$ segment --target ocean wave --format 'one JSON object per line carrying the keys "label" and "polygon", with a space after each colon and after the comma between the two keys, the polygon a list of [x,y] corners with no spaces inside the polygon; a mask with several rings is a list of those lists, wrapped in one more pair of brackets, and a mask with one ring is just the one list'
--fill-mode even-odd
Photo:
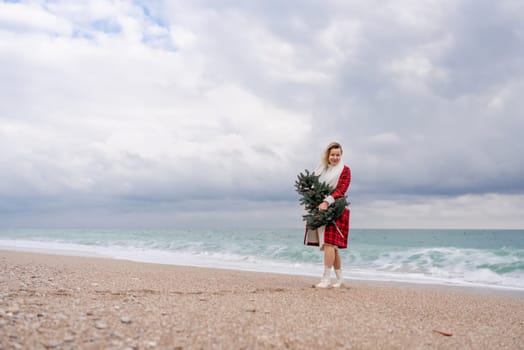
{"label": "ocean wave", "polygon": [[[0,243],[0,249],[10,249],[73,255],[95,256],[143,262],[206,267],[315,276],[320,275],[322,268],[322,257],[318,249],[296,245],[258,243],[253,245],[239,243],[219,245],[208,242],[184,242],[149,239],[145,240],[89,240],[88,244],[80,240],[74,243],[60,240],[2,239]],[[467,286],[481,286],[524,290],[524,264],[522,260],[522,250],[505,248],[489,250],[483,249],[467,249],[451,247],[423,248],[361,247],[355,247],[342,253],[343,263],[346,278],[417,283],[430,283]]]}
{"label": "ocean wave", "polygon": [[[264,231],[226,230],[205,230],[199,231],[181,230],[62,230],[27,229],[23,230],[0,230],[0,248],[53,252],[63,254],[101,256],[113,258],[158,263],[212,267],[308,275],[318,275],[322,268],[322,253],[315,247],[304,247],[301,243],[303,230],[268,230]],[[344,266],[348,277],[367,279],[465,285],[472,284],[484,286],[524,289],[524,231],[470,231],[466,232],[445,230],[438,231],[418,230],[352,230],[349,249],[341,251]]]}

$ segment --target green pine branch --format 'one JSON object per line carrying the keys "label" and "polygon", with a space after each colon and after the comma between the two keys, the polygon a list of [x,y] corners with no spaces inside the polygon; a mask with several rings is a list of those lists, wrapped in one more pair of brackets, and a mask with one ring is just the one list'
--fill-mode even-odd
{"label": "green pine branch", "polygon": [[305,207],[307,214],[303,215],[303,219],[307,224],[310,229],[316,229],[324,225],[330,224],[334,224],[337,218],[343,214],[344,210],[348,204],[346,196],[337,199],[330,205],[326,211],[320,211],[317,206],[328,196],[335,190],[325,183],[319,181],[319,177],[310,172],[306,169],[304,173],[299,174],[295,183],[295,188],[300,196],[299,203]]}

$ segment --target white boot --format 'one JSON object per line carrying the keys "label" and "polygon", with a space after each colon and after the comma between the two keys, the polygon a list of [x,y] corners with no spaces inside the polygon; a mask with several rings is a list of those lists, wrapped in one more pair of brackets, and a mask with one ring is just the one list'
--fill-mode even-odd
{"label": "white boot", "polygon": [[320,283],[316,284],[315,287],[316,288],[328,288],[331,286],[330,281],[330,273],[331,269],[326,267],[325,267],[323,276],[322,277]]}
{"label": "white boot", "polygon": [[340,269],[336,270],[335,269],[336,278],[335,282],[332,286],[335,288],[338,288],[342,286],[343,282],[342,270]]}

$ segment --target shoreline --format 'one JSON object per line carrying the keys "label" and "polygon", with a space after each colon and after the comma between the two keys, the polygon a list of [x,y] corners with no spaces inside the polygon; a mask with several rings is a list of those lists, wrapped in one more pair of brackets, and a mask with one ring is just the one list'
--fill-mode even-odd
{"label": "shoreline", "polygon": [[[344,278],[349,281],[358,282],[375,283],[396,286],[412,286],[416,288],[423,288],[464,291],[470,293],[485,295],[494,295],[507,296],[524,299],[524,290],[518,288],[494,285],[484,285],[460,283],[440,283],[432,281],[426,281],[385,279],[369,277],[369,278],[356,277],[351,274],[351,267],[347,267],[344,272]],[[126,261],[138,263],[172,266],[190,267],[214,269],[230,271],[241,271],[245,272],[274,274],[278,275],[317,278],[317,276],[311,274],[249,269],[233,267],[200,265],[145,261],[137,259],[123,258],[117,258],[106,255],[93,252],[69,250],[64,250],[44,248],[30,248],[11,246],[0,246],[0,252],[4,251],[9,252],[32,253],[36,254],[81,257],[106,259],[118,261]]]}
{"label": "shoreline", "polygon": [[[524,342],[524,299],[498,295],[483,295],[453,288],[423,288],[399,284],[350,280],[340,289],[319,290],[311,287],[318,279],[312,277],[144,263],[104,258],[69,256],[9,251],[0,251],[0,344],[2,348],[61,349],[163,349],[224,348],[231,349],[250,348],[267,349],[280,348],[305,349],[332,348],[385,349],[448,349],[479,348],[516,349]],[[434,331],[450,332],[452,337]]]}

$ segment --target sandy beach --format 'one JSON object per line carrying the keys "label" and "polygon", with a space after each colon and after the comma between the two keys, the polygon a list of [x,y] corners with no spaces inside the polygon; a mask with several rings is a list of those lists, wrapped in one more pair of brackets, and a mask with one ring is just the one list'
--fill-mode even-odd
{"label": "sandy beach", "polygon": [[[308,277],[139,263],[118,260],[0,251],[0,349],[310,349],[524,349],[524,298],[512,295],[481,293],[455,288],[435,288],[407,285],[349,281],[341,289],[319,290],[311,287],[318,279]],[[434,330],[453,334],[448,337]]]}

